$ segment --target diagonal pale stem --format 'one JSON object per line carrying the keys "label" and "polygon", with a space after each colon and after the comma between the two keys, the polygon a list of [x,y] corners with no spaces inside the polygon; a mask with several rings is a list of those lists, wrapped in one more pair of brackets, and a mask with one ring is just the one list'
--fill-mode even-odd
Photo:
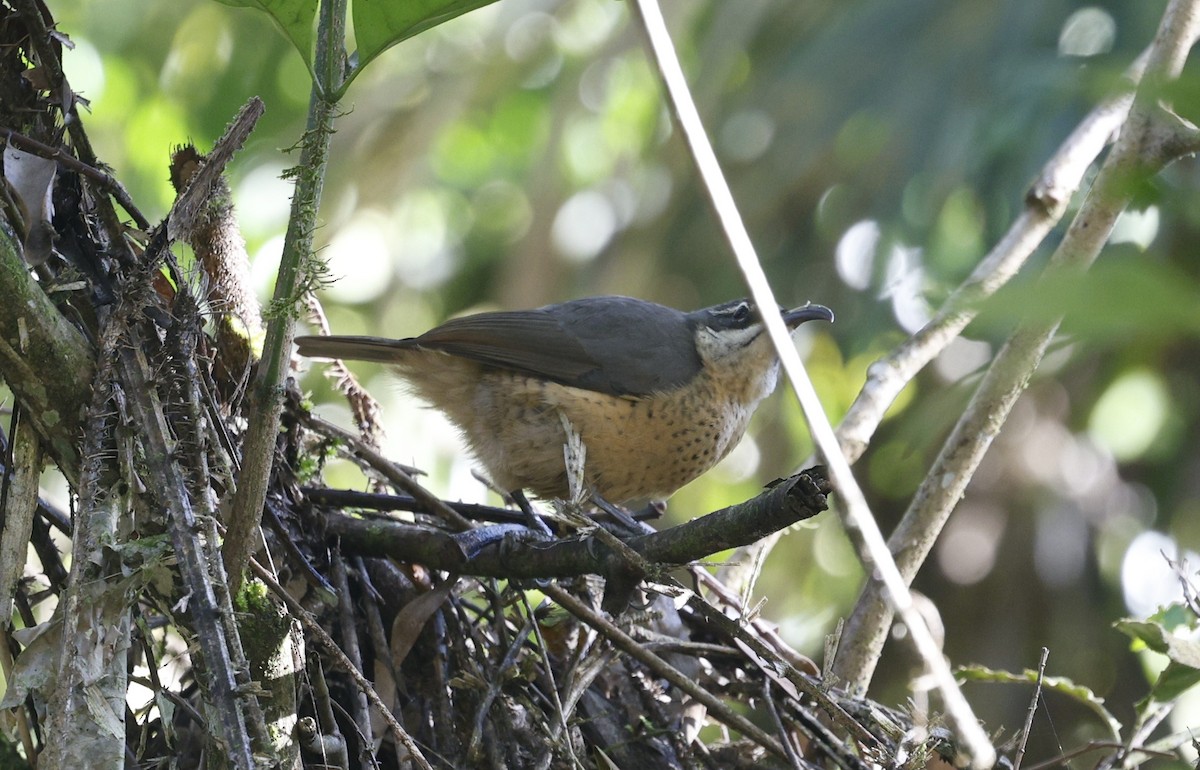
{"label": "diagonal pale stem", "polygon": [[[982,768],[994,765],[995,751],[972,712],[926,624],[914,608],[912,597],[890,554],[823,409],[780,315],[763,313],[765,325],[799,401],[819,452],[823,455],[841,499],[846,525],[858,531],[865,549],[860,558],[877,570],[892,605],[909,626],[914,644],[936,680],[952,724],[970,754],[973,767]],[[778,306],[702,124],[656,0],[635,0],[630,4],[644,29],[673,111],[738,264],[759,307]]]}

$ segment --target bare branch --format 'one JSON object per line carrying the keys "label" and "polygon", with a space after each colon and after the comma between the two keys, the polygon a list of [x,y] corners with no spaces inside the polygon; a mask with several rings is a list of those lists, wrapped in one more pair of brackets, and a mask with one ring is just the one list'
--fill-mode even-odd
{"label": "bare branch", "polygon": [[862,455],[885,413],[905,386],[932,360],[950,344],[977,315],[980,302],[994,294],[1014,276],[1062,218],[1072,195],[1079,187],[1085,174],[1105,146],[1110,143],[1126,117],[1133,100],[1133,82],[1127,91],[1113,96],[1092,110],[1059,147],[1043,168],[1026,195],[1024,208],[1004,235],[980,262],[972,273],[947,299],[935,316],[911,337],[869,368],[866,382],[837,429],[839,442],[850,461],[854,462]]}
{"label": "bare branch", "polygon": [[[998,353],[889,541],[906,582],[912,581],[987,450],[1037,367],[1060,322],[1022,324]],[[1197,34],[1196,0],[1174,0],[1164,14],[1158,34],[1147,56],[1147,70],[1116,143],[1048,266],[1047,272],[1082,272],[1090,266],[1109,236],[1111,228],[1132,197],[1135,181],[1157,172],[1173,158],[1164,152],[1177,134],[1176,127],[1162,119],[1163,111],[1158,105],[1159,83],[1179,68],[1178,55],[1157,50],[1164,45],[1169,52],[1189,49]],[[866,691],[892,618],[878,582],[869,582],[846,625],[833,671],[855,691]]]}
{"label": "bare branch", "polygon": [[[578,576],[587,574],[620,575],[627,569],[627,560],[601,543],[594,535],[582,538],[546,541],[523,526],[505,524],[476,529],[460,535],[397,521],[332,515],[327,518],[327,534],[340,540],[345,549],[364,555],[389,557],[459,574],[523,579]],[[824,510],[830,489],[819,469],[811,469],[780,483],[755,498],[663,531],[629,537],[623,544],[645,561],[657,565],[682,565],[749,542]]]}

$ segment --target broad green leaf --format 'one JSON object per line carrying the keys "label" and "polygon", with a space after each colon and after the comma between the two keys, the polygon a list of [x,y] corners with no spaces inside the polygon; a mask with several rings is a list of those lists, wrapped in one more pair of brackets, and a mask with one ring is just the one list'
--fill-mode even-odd
{"label": "broad green leaf", "polygon": [[1186,631],[1193,629],[1197,620],[1194,615],[1181,605],[1175,604],[1160,611],[1144,622],[1127,619],[1116,622],[1116,628],[1151,650],[1168,656],[1169,662],[1156,679],[1149,694],[1137,704],[1138,711],[1143,713],[1154,703],[1167,703],[1176,699],[1185,691],[1200,683],[1200,642],[1174,633],[1172,629],[1182,628]]}
{"label": "broad green leaf", "polygon": [[[1096,695],[1090,688],[1075,683],[1068,678],[1047,676],[1042,679],[1042,688],[1068,696],[1088,708],[1102,720],[1115,740],[1120,740],[1121,724],[1104,705],[1104,699]],[[981,666],[967,666],[956,669],[955,673],[957,678],[962,681],[975,681],[1001,683],[1026,683],[1035,684],[1037,680],[1037,672],[1028,669],[1020,673],[997,670]]]}
{"label": "broad green leaf", "polygon": [[1174,634],[1158,622],[1123,620],[1115,624],[1117,628],[1132,638],[1142,642],[1150,649],[1168,656],[1175,663],[1196,670],[1200,670],[1200,642]]}
{"label": "broad green leaf", "polygon": [[1160,624],[1147,621],[1138,621],[1130,619],[1123,619],[1116,622],[1114,626],[1135,641],[1140,642],[1153,651],[1165,654],[1167,650],[1167,645],[1165,639],[1166,633]]}
{"label": "broad green leaf", "polygon": [[352,0],[352,13],[358,48],[356,70],[361,70],[367,63],[389,47],[408,38],[467,12],[495,2],[495,0]]}
{"label": "broad green leaf", "polygon": [[1138,711],[1145,711],[1151,702],[1168,703],[1175,700],[1184,692],[1200,682],[1200,670],[1177,662],[1172,660],[1160,674],[1154,683],[1148,696],[1137,704]]}
{"label": "broad green leaf", "polygon": [[[256,8],[268,14],[301,55],[310,71],[312,71],[314,52],[314,22],[318,7],[319,0],[216,0],[226,5],[238,7]],[[405,0],[391,0],[399,5]]]}
{"label": "broad green leaf", "polygon": [[985,328],[1008,329],[1014,321],[1048,322],[1064,315],[1063,332],[1095,340],[1129,342],[1132,338],[1152,339],[1200,335],[1200,287],[1192,277],[1176,268],[1147,257],[1102,259],[1087,273],[1051,271],[1037,280],[1010,283],[983,304],[977,324]]}

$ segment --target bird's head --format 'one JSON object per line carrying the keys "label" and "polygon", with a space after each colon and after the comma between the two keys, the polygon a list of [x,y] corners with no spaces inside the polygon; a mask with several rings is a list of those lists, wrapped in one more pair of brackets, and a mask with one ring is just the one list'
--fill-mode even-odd
{"label": "bird's head", "polygon": [[[741,365],[745,358],[774,357],[761,317],[755,304],[747,299],[741,299],[698,310],[687,315],[693,327],[697,351],[706,365]],[[809,303],[790,310],[778,308],[785,323],[792,332],[807,320],[834,321],[834,312],[823,306]]]}

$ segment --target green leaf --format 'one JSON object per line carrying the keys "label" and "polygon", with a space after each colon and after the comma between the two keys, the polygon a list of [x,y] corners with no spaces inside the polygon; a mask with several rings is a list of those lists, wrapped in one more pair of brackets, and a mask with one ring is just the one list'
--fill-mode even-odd
{"label": "green leaf", "polygon": [[[1042,679],[1042,689],[1057,692],[1073,699],[1086,707],[1099,717],[1109,730],[1114,740],[1120,740],[1121,724],[1104,705],[1104,699],[1096,695],[1090,688],[1075,683],[1068,678],[1047,676]],[[966,666],[956,669],[956,677],[961,681],[975,681],[999,683],[1026,683],[1035,684],[1037,680],[1037,672],[1027,669],[1022,674],[992,669],[981,666]]]}
{"label": "green leaf", "polygon": [[[342,85],[343,89],[372,60],[389,47],[467,12],[490,4],[497,0],[351,0],[351,10],[358,47],[356,64]],[[309,70],[313,72],[315,52],[315,20],[320,0],[216,0],[226,5],[259,9],[268,14],[302,56]],[[332,41],[335,46],[342,46],[344,41]]]}
{"label": "green leaf", "polygon": [[1116,622],[1116,627],[1132,638],[1143,643],[1150,649],[1165,655],[1174,663],[1193,669],[1200,670],[1200,641],[1183,637],[1175,634],[1159,623],[1147,621],[1135,621],[1126,619]]}
{"label": "green leaf", "polygon": [[1160,607],[1158,611],[1148,617],[1148,621],[1156,622],[1168,630],[1173,631],[1181,627],[1188,629],[1196,629],[1199,618],[1186,606],[1179,603],[1173,603],[1164,607]]}
{"label": "green leaf", "polygon": [[[313,68],[314,48],[314,22],[318,7],[319,0],[216,0],[228,6],[255,8],[268,14],[301,55],[311,73]],[[391,0],[399,4],[404,0]]]}
{"label": "green leaf", "polygon": [[1138,621],[1130,619],[1123,619],[1116,622],[1114,626],[1135,641],[1140,642],[1153,651],[1165,654],[1167,649],[1165,638],[1165,632],[1162,626],[1157,623],[1146,621]]}
{"label": "green leaf", "polygon": [[1174,701],[1184,692],[1200,682],[1200,670],[1177,662],[1172,660],[1158,676],[1148,696],[1137,704],[1138,711],[1143,713],[1150,702],[1167,703]]}
{"label": "green leaf", "polygon": [[1200,287],[1192,277],[1177,268],[1145,257],[1102,259],[1087,273],[1058,270],[1047,271],[1039,280],[1011,282],[983,304],[977,325],[1005,332],[1016,321],[1050,322],[1065,314],[1062,332],[1093,340],[1127,343],[1133,339],[1156,340],[1174,337],[1200,337]]}
{"label": "green leaf", "polygon": [[355,69],[360,71],[370,61],[391,46],[469,11],[491,4],[494,0],[353,0],[352,13],[358,48],[358,59]]}
{"label": "green leaf", "polygon": [[1123,619],[1114,624],[1116,628],[1151,650],[1167,656],[1170,661],[1156,679],[1149,694],[1135,705],[1139,712],[1144,714],[1155,703],[1169,703],[1200,682],[1200,641],[1174,633],[1175,628],[1188,633],[1196,627],[1197,618],[1186,608],[1178,604],[1173,604],[1159,611],[1145,621]]}

